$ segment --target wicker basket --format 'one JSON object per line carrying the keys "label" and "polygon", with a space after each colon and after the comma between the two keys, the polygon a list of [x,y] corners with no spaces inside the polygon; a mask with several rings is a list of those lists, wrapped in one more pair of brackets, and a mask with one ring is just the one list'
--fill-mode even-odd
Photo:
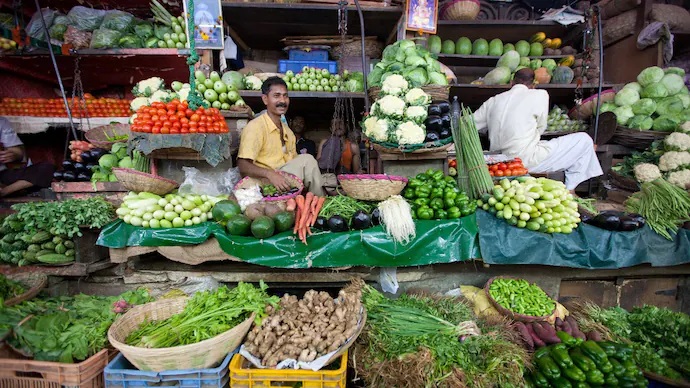
{"label": "wicker basket", "polygon": [[628,191],[632,192],[636,192],[640,190],[640,187],[638,183],[635,179],[624,176],[620,174],[613,170],[610,170],[609,173],[610,183],[619,188]]}
{"label": "wicker basket", "polygon": [[527,322],[545,321],[555,312],[556,308],[556,304],[554,302],[554,310],[550,314],[541,317],[531,316],[520,314],[515,313],[505,308],[498,303],[490,294],[489,289],[494,280],[499,279],[518,279],[520,278],[505,276],[497,276],[490,279],[486,284],[484,288],[485,293],[490,303],[503,315],[507,317],[516,321]]}
{"label": "wicker basket", "polygon": [[[429,94],[434,101],[447,101],[449,98],[449,92],[450,88],[449,86],[433,85],[426,85],[420,88],[426,93]],[[368,89],[369,98],[373,101],[378,100],[381,92],[381,87],[372,87]]]}
{"label": "wicker basket", "polygon": [[6,307],[15,305],[35,297],[48,283],[48,279],[46,275],[42,273],[18,273],[20,274],[8,275],[8,279],[18,282],[27,287],[29,287],[29,289],[23,293],[12,298],[5,300],[3,304]]}
{"label": "wicker basket", "polygon": [[380,174],[343,174],[338,176],[338,181],[347,195],[358,200],[373,201],[381,201],[385,200],[391,196],[400,194],[407,183],[407,178],[400,176]]}
{"label": "wicker basket", "polygon": [[[352,40],[341,45],[335,46],[330,50],[332,58],[339,59],[342,57],[361,56],[361,39],[356,40]],[[365,47],[365,55],[371,58],[379,58],[381,55],[384,47],[383,43],[379,42],[376,37],[366,37],[364,41]]]}
{"label": "wicker basket", "polygon": [[613,143],[640,150],[644,150],[650,147],[653,142],[657,140],[662,139],[669,135],[672,132],[666,132],[647,130],[632,129],[619,126],[615,129],[612,141]]}
{"label": "wicker basket", "polygon": [[146,348],[136,347],[125,344],[127,336],[136,329],[145,321],[151,321],[163,320],[183,311],[189,297],[164,299],[151,303],[136,306],[115,321],[108,330],[108,338],[113,347],[119,350],[134,366],[143,371],[154,371],[196,369],[202,369],[214,366],[224,358],[230,352],[239,346],[251,327],[254,317],[254,313],[242,323],[227,331],[212,338],[193,344],[167,348]]}
{"label": "wicker basket", "polygon": [[[298,188],[298,191],[293,193],[277,197],[264,197],[262,200],[268,202],[285,201],[289,199],[297,197],[304,189],[304,184],[300,178],[292,174],[283,171],[279,171],[292,187]],[[269,180],[265,178],[255,178],[246,176],[235,185],[234,190],[243,189],[258,185],[260,186],[270,184]]]}
{"label": "wicker basket", "polygon": [[122,142],[126,144],[127,140],[113,141],[109,141],[108,137],[123,135],[131,135],[130,126],[129,124],[113,123],[115,124],[110,124],[93,128],[85,133],[85,139],[95,146],[103,149],[110,150],[113,144]]}
{"label": "wicker basket", "polygon": [[164,195],[170,192],[179,186],[179,184],[172,180],[155,175],[142,172],[133,169],[125,168],[113,168],[112,170],[118,181],[128,190],[136,192],[148,192],[159,195]]}
{"label": "wicker basket", "polygon": [[[585,120],[589,118],[595,114],[597,105],[598,94],[591,96],[584,100],[579,104],[573,107],[568,113],[570,118],[580,120]],[[601,94],[601,103],[612,101],[615,97],[616,94],[614,89],[610,89],[606,90],[603,90]]]}
{"label": "wicker basket", "polygon": [[481,8],[479,0],[449,0],[443,4],[440,10],[440,15],[442,20],[475,20],[479,13]]}
{"label": "wicker basket", "polygon": [[423,147],[419,148],[412,148],[408,149],[403,146],[395,147],[387,147],[383,145],[370,140],[373,147],[376,151],[380,153],[397,154],[413,154],[430,153],[447,151],[449,149],[454,146],[454,143],[452,142],[445,144],[439,146],[432,143],[426,143]]}

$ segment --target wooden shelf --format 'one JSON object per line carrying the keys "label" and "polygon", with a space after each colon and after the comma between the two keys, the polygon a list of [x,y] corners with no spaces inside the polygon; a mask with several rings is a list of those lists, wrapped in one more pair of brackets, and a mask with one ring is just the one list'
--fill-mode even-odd
{"label": "wooden shelf", "polygon": [[[338,6],[327,4],[283,3],[227,2],[222,2],[224,20],[247,46],[253,49],[270,50],[282,50],[284,45],[280,40],[287,36],[324,35],[339,35],[338,26]],[[396,27],[403,13],[403,9],[399,7],[362,7],[366,36],[375,36],[381,41],[387,41]],[[348,34],[359,34],[360,26],[358,15],[354,6],[348,6]]]}
{"label": "wooden shelf", "polygon": [[[343,92],[337,93],[296,91],[289,91],[290,102],[289,111],[292,113],[308,111],[315,112],[321,112],[327,114],[331,114],[334,108],[337,97],[351,98],[355,111],[363,111],[364,107],[364,93],[353,93]],[[240,95],[256,114],[266,108],[262,100],[260,91],[248,91],[239,91]]]}
{"label": "wooden shelf", "polygon": [[[472,55],[450,54],[438,54],[438,60],[448,66],[459,66],[482,67],[495,67],[500,56],[484,56]],[[531,56],[530,59],[553,59],[557,61],[567,56],[565,55],[560,55],[558,56]]]}
{"label": "wooden shelf", "polygon": [[[450,99],[457,95],[460,102],[468,105],[473,108],[477,108],[485,101],[494,96],[510,89],[510,85],[498,85],[494,86],[467,84],[453,84],[450,90]],[[573,105],[577,86],[576,84],[547,84],[545,85],[538,85],[537,88],[546,90],[549,94],[550,98],[550,104],[560,104]],[[592,85],[589,84],[581,86],[583,97],[587,97],[598,92],[598,85]],[[609,84],[603,84],[604,89],[610,88],[615,85]]]}
{"label": "wooden shelf", "polygon": [[437,28],[437,35],[443,39],[451,39],[454,41],[463,36],[467,37],[472,40],[483,38],[489,41],[496,38],[501,39],[505,43],[509,42],[514,43],[520,40],[527,40],[534,34],[538,32],[543,32],[549,37],[564,37],[571,27],[562,25],[556,22],[535,20],[525,21],[495,20],[481,20],[461,21],[439,20]]}
{"label": "wooden shelf", "polygon": [[49,276],[74,277],[83,277],[100,270],[116,265],[107,260],[92,263],[74,263],[62,266],[34,265],[23,266],[21,267],[5,264],[0,264],[0,273],[6,275],[21,273],[43,273]]}

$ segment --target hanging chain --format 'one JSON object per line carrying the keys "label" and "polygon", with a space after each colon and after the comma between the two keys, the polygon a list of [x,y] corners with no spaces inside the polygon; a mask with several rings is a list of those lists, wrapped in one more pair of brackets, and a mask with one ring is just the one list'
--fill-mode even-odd
{"label": "hanging chain", "polygon": [[[88,106],[86,102],[84,92],[81,75],[80,64],[80,59],[81,59],[78,55],[75,59],[74,78],[73,84],[72,99],[72,103],[74,107],[75,97],[78,102],[79,120],[79,126],[82,132],[81,133],[91,129],[89,118]],[[87,124],[86,129],[83,125],[83,121],[85,117]]]}
{"label": "hanging chain", "polygon": [[[343,121],[347,132],[350,136],[352,140],[359,140],[359,130],[355,118],[354,104],[351,96],[345,97],[341,96],[342,91],[339,90],[335,100],[334,119],[338,119]],[[338,68],[341,78],[344,73],[344,67],[345,49],[348,27],[348,0],[340,0],[338,3],[338,30],[340,34],[340,43],[338,61]]]}

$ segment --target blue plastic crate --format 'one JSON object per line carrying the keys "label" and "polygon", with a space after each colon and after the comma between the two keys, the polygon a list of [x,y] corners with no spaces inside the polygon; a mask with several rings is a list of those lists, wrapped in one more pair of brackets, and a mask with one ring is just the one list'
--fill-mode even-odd
{"label": "blue plastic crate", "polygon": [[229,364],[232,356],[238,352],[239,348],[226,356],[218,367],[206,369],[175,370],[158,372],[138,370],[120,353],[108,364],[104,371],[105,388],[123,388],[156,387],[165,386],[166,388],[170,387],[187,388],[223,388],[228,387],[229,381]]}
{"label": "blue plastic crate", "polygon": [[293,71],[295,73],[299,73],[304,66],[313,67],[319,69],[326,69],[332,74],[337,74],[338,70],[336,61],[302,61],[282,60],[278,60],[278,73],[284,73],[289,70]]}
{"label": "blue plastic crate", "polygon": [[327,61],[329,55],[327,50],[319,49],[313,49],[309,51],[302,49],[292,49],[288,51],[289,60],[294,61]]}

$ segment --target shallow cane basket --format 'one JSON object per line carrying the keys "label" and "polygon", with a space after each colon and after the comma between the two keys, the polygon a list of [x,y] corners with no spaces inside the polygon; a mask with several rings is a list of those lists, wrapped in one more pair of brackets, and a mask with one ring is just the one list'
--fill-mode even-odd
{"label": "shallow cane basket", "polygon": [[[279,172],[293,188],[297,188],[299,189],[295,192],[276,197],[264,197],[262,200],[268,202],[285,201],[289,199],[297,197],[304,189],[304,184],[300,178],[292,174],[280,170]],[[269,180],[265,178],[256,178],[247,176],[242,179],[235,185],[234,190],[245,189],[256,185],[260,186],[270,184]]]}
{"label": "shallow cane basket", "polygon": [[429,153],[446,151],[454,145],[452,137],[437,141],[420,144],[408,145],[401,145],[385,142],[379,142],[369,139],[374,149],[379,153],[398,154],[412,154]]}
{"label": "shallow cane basket", "polygon": [[408,181],[406,177],[400,176],[381,174],[343,174],[338,176],[338,181],[347,195],[358,200],[371,201],[381,201],[385,200],[391,196],[400,194]]}
{"label": "shallow cane basket", "polygon": [[7,278],[20,283],[24,286],[29,288],[25,292],[12,298],[5,300],[3,304],[6,307],[12,306],[33,298],[47,285],[48,279],[46,275],[42,273],[19,273],[21,274],[8,275]]}
{"label": "shallow cane basket", "polygon": [[442,5],[440,11],[441,20],[475,20],[479,13],[481,6],[479,0],[449,0]]}
{"label": "shallow cane basket", "polygon": [[148,192],[159,195],[164,195],[170,192],[179,186],[179,184],[172,180],[155,175],[138,171],[133,169],[125,168],[113,168],[112,170],[118,181],[128,190],[136,192]]}
{"label": "shallow cane basket", "polygon": [[[331,56],[336,59],[341,57],[361,56],[362,51],[361,48],[361,39],[356,39],[337,46],[331,49]],[[383,43],[379,42],[376,37],[366,37],[364,41],[365,47],[365,53],[367,57],[374,58],[380,58],[383,48]]]}
{"label": "shallow cane basket", "polygon": [[254,319],[254,314],[235,327],[215,337],[194,344],[165,348],[145,348],[126,345],[126,338],[144,322],[163,320],[183,311],[189,297],[178,298],[166,299],[134,307],[114,322],[108,331],[108,338],[113,347],[119,350],[134,366],[143,371],[154,371],[196,369],[202,369],[215,366],[233,350],[239,346],[248,332]]}
{"label": "shallow cane basket", "polygon": [[86,132],[84,136],[90,143],[99,148],[110,150],[115,143],[126,143],[127,139],[112,141],[108,140],[108,137],[123,135],[131,135],[130,124],[114,123],[93,128]]}
{"label": "shallow cane basket", "polygon": [[613,143],[640,150],[648,149],[654,141],[665,138],[667,136],[672,132],[665,132],[649,130],[644,130],[632,129],[619,126],[615,129],[612,141]]}
{"label": "shallow cane basket", "polygon": [[552,310],[550,314],[541,317],[524,315],[513,312],[511,310],[507,309],[502,306],[491,296],[489,291],[490,287],[494,280],[499,279],[519,279],[515,277],[503,276],[497,276],[490,279],[486,284],[484,288],[485,293],[490,303],[503,315],[516,321],[527,322],[545,321],[555,312],[556,308],[556,304],[554,302],[554,310]]}

